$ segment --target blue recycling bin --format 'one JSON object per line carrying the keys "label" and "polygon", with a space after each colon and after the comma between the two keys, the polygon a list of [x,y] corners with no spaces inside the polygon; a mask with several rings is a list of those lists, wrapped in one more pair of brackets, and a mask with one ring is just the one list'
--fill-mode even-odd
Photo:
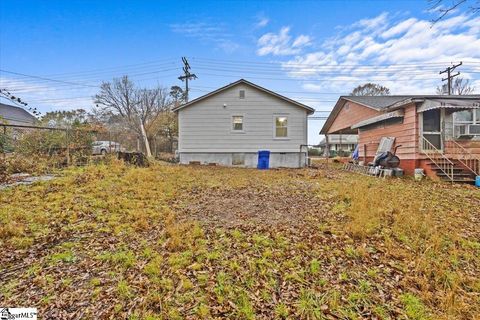
{"label": "blue recycling bin", "polygon": [[269,163],[270,151],[266,150],[261,150],[263,151],[258,151],[258,160],[257,169],[261,169],[264,170],[269,169]]}
{"label": "blue recycling bin", "polygon": [[476,186],[480,188],[480,176],[476,176],[475,183]]}

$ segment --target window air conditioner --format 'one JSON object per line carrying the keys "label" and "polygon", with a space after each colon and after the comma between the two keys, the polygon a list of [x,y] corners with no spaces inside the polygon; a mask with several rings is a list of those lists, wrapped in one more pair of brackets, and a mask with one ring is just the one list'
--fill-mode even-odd
{"label": "window air conditioner", "polygon": [[469,124],[468,127],[468,131],[470,135],[480,135],[480,124]]}
{"label": "window air conditioner", "polygon": [[456,126],[458,131],[457,130],[457,135],[460,136],[465,136],[480,135],[480,124],[461,124],[463,125],[458,125]]}

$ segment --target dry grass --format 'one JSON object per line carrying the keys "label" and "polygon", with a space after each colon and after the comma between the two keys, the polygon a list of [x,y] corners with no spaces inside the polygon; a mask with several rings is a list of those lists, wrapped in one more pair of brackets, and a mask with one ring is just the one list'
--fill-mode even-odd
{"label": "dry grass", "polygon": [[213,318],[266,319],[353,319],[365,318],[388,319],[473,319],[480,314],[480,195],[476,188],[428,182],[416,183],[409,179],[387,181],[333,170],[257,170],[153,165],[144,169],[130,168],[114,161],[109,165],[101,165],[65,171],[63,176],[51,182],[0,191],[0,249],[5,253],[0,258],[0,305],[38,306],[42,318],[73,319],[209,319]]}

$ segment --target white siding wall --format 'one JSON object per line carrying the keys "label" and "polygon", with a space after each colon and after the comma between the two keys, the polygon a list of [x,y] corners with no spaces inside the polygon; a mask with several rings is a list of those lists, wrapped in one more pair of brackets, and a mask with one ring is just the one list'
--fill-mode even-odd
{"label": "white siding wall", "polygon": [[[179,123],[179,152],[213,152],[256,152],[260,150],[269,150],[273,152],[300,152],[300,145],[307,143],[307,110],[291,104],[286,101],[244,84],[240,84],[178,111]],[[288,117],[288,138],[274,138],[274,119],[275,115],[284,115]],[[244,119],[244,133],[232,132],[232,115],[242,115]],[[245,99],[239,99],[239,90],[245,90]]]}

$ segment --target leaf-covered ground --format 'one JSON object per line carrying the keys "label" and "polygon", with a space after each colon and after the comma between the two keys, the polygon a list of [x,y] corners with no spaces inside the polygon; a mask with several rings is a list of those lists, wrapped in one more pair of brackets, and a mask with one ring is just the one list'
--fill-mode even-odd
{"label": "leaf-covered ground", "polygon": [[416,183],[410,179],[384,180],[328,169],[277,170],[263,171],[244,169],[155,165],[143,170],[113,163],[66,171],[52,181],[0,191],[0,306],[37,306],[42,319],[397,319],[475,319],[480,313],[480,191],[472,187],[429,182]]}

